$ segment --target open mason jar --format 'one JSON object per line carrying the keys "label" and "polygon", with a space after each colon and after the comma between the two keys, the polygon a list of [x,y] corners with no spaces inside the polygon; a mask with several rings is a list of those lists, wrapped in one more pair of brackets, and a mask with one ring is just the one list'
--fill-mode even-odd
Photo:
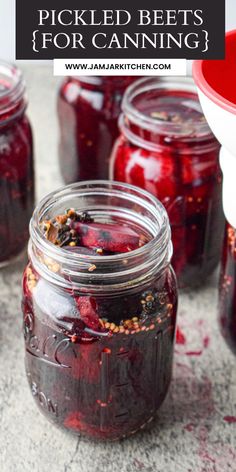
{"label": "open mason jar", "polygon": [[107,76],[100,77],[96,76],[84,77],[69,77],[65,79],[61,86],[58,101],[58,113],[60,129],[59,157],[62,176],[66,184],[70,184],[77,181],[83,180],[104,179],[108,178],[109,162],[112,147],[119,134],[118,123],[118,118],[120,114],[123,95],[126,89],[136,78],[127,76],[123,77]]}
{"label": "open mason jar", "polygon": [[33,158],[33,145],[31,127],[25,112],[27,106],[25,96],[25,84],[21,72],[14,66],[0,61],[0,249],[0,267],[6,265],[20,254],[26,246],[29,237],[28,228],[29,222],[34,206],[34,181]]}
{"label": "open mason jar", "polygon": [[[176,278],[170,264],[172,249],[168,216],[160,202],[146,192],[131,186],[112,182],[98,181],[71,185],[49,195],[36,208],[30,225],[29,262],[24,274],[23,287],[23,304],[26,359],[26,372],[32,393],[41,411],[53,422],[77,434],[82,433],[93,438],[113,440],[133,434],[152,421],[166,395],[171,378],[177,304]],[[45,238],[42,229],[61,214],[66,215],[65,220],[66,227],[79,228],[81,248],[72,242],[67,246],[57,246]],[[101,255],[101,240],[113,251],[113,255]],[[73,213],[78,220],[67,217]],[[96,255],[91,253],[96,246]]]}
{"label": "open mason jar", "polygon": [[221,200],[222,178],[219,162],[219,145],[203,116],[194,85],[190,78],[149,78],[140,80],[128,88],[123,101],[123,112],[120,118],[120,126],[121,134],[114,148],[112,156],[110,178],[135,185],[149,191],[161,201],[167,210],[170,219],[174,251],[173,264],[180,287],[194,286],[203,283],[219,263],[224,227],[224,219]]}

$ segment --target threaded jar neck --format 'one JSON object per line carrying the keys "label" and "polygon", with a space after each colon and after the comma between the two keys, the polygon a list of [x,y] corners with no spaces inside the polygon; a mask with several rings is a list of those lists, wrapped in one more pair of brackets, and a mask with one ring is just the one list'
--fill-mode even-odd
{"label": "threaded jar neck", "polygon": [[[168,216],[162,204],[147,192],[129,185],[106,181],[89,181],[71,185],[52,193],[42,200],[35,211],[30,224],[30,231],[31,239],[29,245],[29,257],[38,273],[47,280],[59,286],[70,289],[86,291],[90,288],[93,292],[100,292],[118,290],[122,291],[139,286],[163,271],[170,263],[172,252],[171,234]],[[145,237],[148,242],[138,249],[125,253],[108,256],[93,256],[70,252],[53,244],[45,238],[40,227],[41,223],[47,219],[51,219],[66,212],[67,208],[73,208],[79,212],[88,212],[96,221],[105,223],[122,221],[131,227],[135,227],[141,236]],[[91,271],[92,266],[95,270]]]}
{"label": "threaded jar neck", "polygon": [[[182,78],[166,77],[157,78],[149,77],[137,81],[128,87],[124,96],[122,104],[122,112],[119,123],[122,134],[131,142],[146,149],[159,152],[158,151],[163,149],[163,143],[167,146],[177,143],[191,143],[194,147],[195,151],[200,153],[213,150],[219,148],[219,144],[210,129],[203,115],[198,97],[196,88],[192,79],[187,77]],[[181,152],[186,152],[182,148]]]}

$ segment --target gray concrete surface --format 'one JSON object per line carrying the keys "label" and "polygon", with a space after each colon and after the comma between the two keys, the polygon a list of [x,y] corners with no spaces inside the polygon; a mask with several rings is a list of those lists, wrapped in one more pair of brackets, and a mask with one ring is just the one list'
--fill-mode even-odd
{"label": "gray concrete surface", "polygon": [[[20,308],[21,286],[21,276],[24,260],[13,266],[0,271],[0,472],[180,472],[221,472],[236,471],[236,382],[235,359],[226,346],[219,333],[216,318],[217,292],[217,276],[216,274],[202,290],[180,295],[179,324],[187,343],[177,345],[174,366],[174,377],[168,397],[159,413],[153,429],[121,442],[104,444],[93,443],[85,439],[78,439],[55,428],[39,413],[31,397],[24,373],[24,362],[23,341],[21,333],[21,312]],[[24,66],[27,81],[30,105],[29,112],[34,128],[35,137],[38,198],[62,184],[57,163],[57,129],[55,103],[58,81],[53,79],[51,67],[46,66]]]}

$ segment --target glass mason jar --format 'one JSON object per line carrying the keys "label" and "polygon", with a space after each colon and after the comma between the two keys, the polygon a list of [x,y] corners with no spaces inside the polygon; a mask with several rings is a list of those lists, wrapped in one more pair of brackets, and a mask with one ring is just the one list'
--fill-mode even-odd
{"label": "glass mason jar", "polygon": [[112,156],[110,178],[132,184],[147,190],[158,198],[167,209],[171,225],[174,256],[172,261],[180,287],[194,286],[201,283],[209,276],[219,263],[224,227],[224,219],[221,200],[222,178],[218,160],[219,156],[219,144],[211,132],[203,116],[193,82],[190,78],[164,78],[144,78],[128,88],[123,101],[123,112],[120,118],[120,126],[121,134],[115,145]]}
{"label": "glass mason jar", "polygon": [[[154,197],[134,187],[105,181],[98,181],[71,185],[46,197],[35,210],[30,226],[29,263],[25,270],[23,284],[23,305],[27,376],[32,393],[41,411],[53,422],[77,434],[82,433],[94,438],[115,440],[132,434],[152,421],[166,395],[171,378],[177,304],[176,279],[170,264],[172,249],[168,217],[164,208]],[[135,228],[144,237],[150,241],[138,249],[123,254],[100,257],[67,250],[53,244],[43,237],[40,227],[41,222],[60,214],[72,207],[81,212],[88,211],[98,222],[111,222],[119,228],[120,221]]]}
{"label": "glass mason jar", "polygon": [[59,156],[61,171],[65,183],[69,184],[80,180],[107,179],[109,166],[108,164],[113,144],[119,134],[118,125],[117,121],[121,110],[121,103],[125,90],[137,77],[106,77],[91,76],[89,77],[70,77],[65,79],[60,89],[58,104],[58,111],[60,131]]}
{"label": "glass mason jar", "polygon": [[228,222],[226,226],[224,246],[222,257],[220,284],[219,309],[219,317],[221,330],[223,335],[234,354],[236,354],[236,229],[232,227]]}
{"label": "glass mason jar", "polygon": [[31,128],[28,119],[25,114],[26,107],[25,92],[25,86],[21,72],[14,66],[0,61],[0,198],[0,266],[4,266],[21,253],[26,245],[29,236],[28,231],[29,222],[34,206],[34,182],[33,159],[33,148]]}

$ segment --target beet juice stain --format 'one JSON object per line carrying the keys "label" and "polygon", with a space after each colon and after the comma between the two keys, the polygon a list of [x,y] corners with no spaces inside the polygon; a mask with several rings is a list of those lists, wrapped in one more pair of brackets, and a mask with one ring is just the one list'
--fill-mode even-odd
{"label": "beet juice stain", "polygon": [[219,262],[223,236],[224,222],[221,198],[222,180],[219,164],[219,144],[209,129],[202,112],[193,82],[189,79],[157,78],[148,78],[137,82],[128,88],[123,103],[123,113],[120,119],[121,134],[114,148],[111,163],[111,177],[116,180],[136,185],[147,190],[158,198],[167,209],[171,224],[174,253],[172,261],[180,287],[199,285],[213,272]]}
{"label": "beet juice stain", "polygon": [[1,197],[0,202],[0,245],[1,249],[0,260],[0,266],[8,264],[13,259],[20,254],[25,247],[29,236],[28,228],[29,222],[34,206],[34,180],[33,157],[33,144],[31,128],[29,121],[25,113],[26,108],[25,91],[25,86],[22,75],[18,69],[5,63],[0,63],[0,193]]}
{"label": "beet juice stain", "polygon": [[[41,410],[57,424],[76,433],[83,433],[94,438],[114,440],[134,433],[152,421],[167,392],[171,377],[177,301],[176,292],[176,282],[168,260],[169,240],[163,239],[162,250],[167,258],[162,269],[154,272],[149,280],[145,279],[141,282],[143,268],[138,261],[142,254],[150,254],[151,235],[138,226],[118,218],[106,218],[95,217],[93,212],[81,212],[71,209],[40,222],[39,229],[42,240],[53,250],[57,249],[65,259],[67,270],[60,257],[53,259],[42,252],[37,263],[33,252],[24,274],[23,289],[23,303],[26,356],[26,369],[32,393]],[[130,274],[122,290],[117,291],[119,282],[133,265],[135,271],[134,280]],[[73,271],[78,257],[81,273]],[[115,276],[116,284],[111,291],[109,280]],[[97,276],[100,283],[98,293],[93,284]],[[47,282],[49,272],[52,278],[52,283]],[[155,253],[161,245],[153,245]],[[107,270],[113,260],[112,271]],[[157,254],[151,264],[159,258]],[[112,191],[109,182],[108,191]],[[161,207],[165,218],[165,210]]]}

